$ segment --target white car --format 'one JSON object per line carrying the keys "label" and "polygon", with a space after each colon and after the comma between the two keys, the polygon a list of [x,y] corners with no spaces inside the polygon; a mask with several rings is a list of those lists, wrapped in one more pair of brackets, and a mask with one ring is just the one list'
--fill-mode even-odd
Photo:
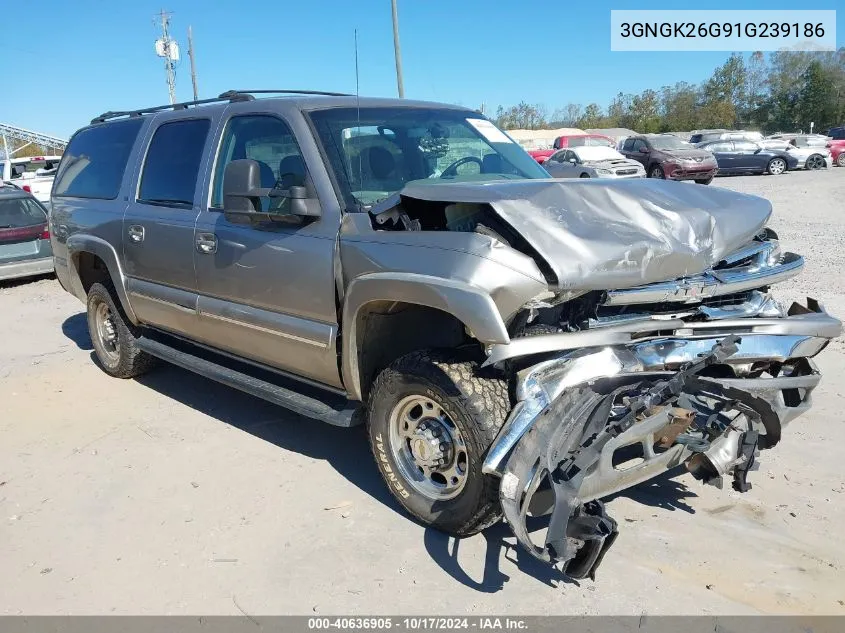
{"label": "white car", "polygon": [[815,135],[776,135],[757,142],[765,148],[785,150],[798,159],[798,169],[804,169],[811,170],[828,168],[832,167],[832,158],[830,150],[826,147],[827,143],[826,137],[819,137]]}
{"label": "white car", "polygon": [[39,156],[37,157],[25,157],[0,160],[0,180],[9,182],[32,194],[38,201],[45,204],[49,202],[53,181],[61,156]]}
{"label": "white car", "polygon": [[559,150],[543,163],[543,167],[555,178],[642,178],[646,176],[644,166],[637,161],[626,158],[614,148],[601,146],[579,146]]}

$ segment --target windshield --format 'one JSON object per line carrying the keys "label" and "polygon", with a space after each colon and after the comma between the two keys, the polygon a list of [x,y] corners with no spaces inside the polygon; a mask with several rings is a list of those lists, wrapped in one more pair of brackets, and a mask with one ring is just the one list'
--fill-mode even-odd
{"label": "windshield", "polygon": [[477,181],[507,179],[549,178],[548,173],[515,142],[480,115],[464,110],[425,108],[388,107],[380,108],[339,108],[310,112],[320,141],[328,157],[348,207],[368,207],[400,190],[410,181],[427,180],[435,182]]}
{"label": "windshield", "polygon": [[679,149],[691,149],[691,145],[674,136],[666,135],[668,136],[658,136],[649,138],[649,141],[653,148],[664,150]]}
{"label": "windshield", "polygon": [[601,136],[577,136],[569,137],[567,145],[569,147],[582,147],[586,146],[590,147],[595,146],[614,147],[614,143],[611,139]]}
{"label": "windshield", "polygon": [[598,146],[573,148],[572,150],[582,162],[610,160],[625,158],[620,153],[611,147]]}

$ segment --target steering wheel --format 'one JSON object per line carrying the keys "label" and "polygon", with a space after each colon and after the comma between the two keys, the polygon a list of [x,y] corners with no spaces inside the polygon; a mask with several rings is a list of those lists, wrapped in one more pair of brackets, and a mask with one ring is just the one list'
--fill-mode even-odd
{"label": "steering wheel", "polygon": [[468,163],[473,162],[478,164],[480,169],[482,168],[483,164],[482,160],[475,156],[467,156],[457,160],[444,169],[438,178],[448,178],[457,176],[457,168],[462,165]]}

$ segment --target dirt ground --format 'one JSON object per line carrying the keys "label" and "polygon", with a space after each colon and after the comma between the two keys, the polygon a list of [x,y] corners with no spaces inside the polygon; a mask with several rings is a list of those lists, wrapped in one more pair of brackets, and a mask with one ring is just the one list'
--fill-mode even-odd
{"label": "dirt ground", "polygon": [[[51,278],[0,286],[0,614],[485,614],[643,614],[845,613],[845,539],[841,538],[845,507],[841,447],[845,445],[845,345],[838,339],[817,359],[826,377],[815,393],[815,409],[789,426],[779,447],[764,453],[747,495],[700,485],[685,474],[644,485],[610,500],[609,511],[620,523],[620,536],[594,581],[569,582],[517,549],[505,525],[459,543],[415,523],[401,513],[380,480],[361,429],[343,430],[313,422],[174,367],[164,367],[138,380],[109,379],[94,363],[82,305]],[[780,288],[783,298],[817,297],[835,314],[845,314],[845,168],[822,172],[718,179],[714,185],[762,195],[775,204],[773,225],[787,247],[807,257],[804,275]]]}

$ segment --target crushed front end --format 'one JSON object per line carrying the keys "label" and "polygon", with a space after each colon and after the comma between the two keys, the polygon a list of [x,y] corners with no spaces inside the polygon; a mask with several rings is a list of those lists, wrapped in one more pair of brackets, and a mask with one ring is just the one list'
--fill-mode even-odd
{"label": "crushed front end", "polygon": [[[766,228],[750,242],[699,275],[620,290],[540,298],[524,309],[511,343],[489,348],[487,364],[507,368],[515,378],[515,407],[485,459],[484,472],[501,477],[500,498],[506,519],[520,543],[535,557],[559,565],[571,578],[591,577],[617,535],[617,525],[606,513],[600,499],[683,465],[697,480],[721,486],[726,477],[740,493],[749,490],[748,473],[755,469],[760,451],[777,445],[784,426],[811,407],[811,395],[821,376],[812,360],[841,330],[841,324],[813,299],[785,308],[769,294],[769,286],[799,273],[804,263],[800,256],[781,252],[775,234]],[[550,512],[551,516],[544,544],[535,544],[528,533],[527,516]]]}

